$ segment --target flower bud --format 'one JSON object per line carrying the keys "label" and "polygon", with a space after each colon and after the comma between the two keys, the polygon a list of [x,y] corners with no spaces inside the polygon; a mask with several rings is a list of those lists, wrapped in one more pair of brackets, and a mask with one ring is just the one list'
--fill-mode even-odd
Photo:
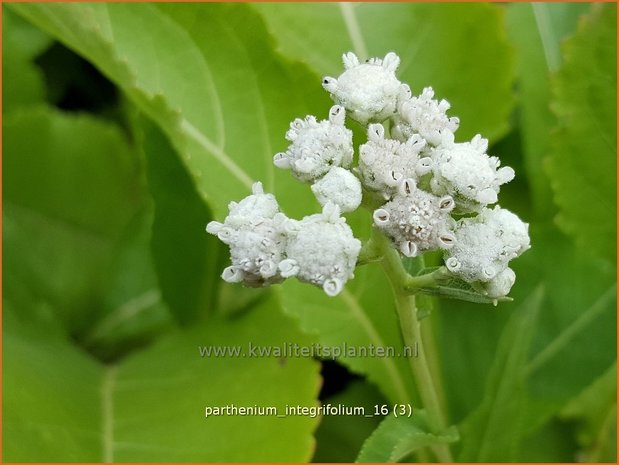
{"label": "flower bud", "polygon": [[360,146],[359,169],[363,183],[368,189],[381,192],[385,198],[390,198],[397,190],[398,186],[403,179],[410,178],[416,180],[421,176],[429,172],[432,167],[432,158],[419,156],[426,144],[420,136],[414,135],[405,143],[385,138],[383,125],[373,124],[368,127],[368,142]]}
{"label": "flower bud", "polygon": [[446,114],[451,105],[445,100],[438,101],[434,99],[434,92],[432,87],[426,87],[420,96],[401,99],[398,109],[398,113],[394,119],[393,136],[404,141],[415,135],[419,135],[429,144],[433,146],[448,145],[452,144],[454,140],[454,134],[459,126],[459,119],[455,117],[448,118]]}
{"label": "flower bud", "polygon": [[286,235],[291,221],[280,211],[274,196],[263,192],[262,185],[258,182],[253,185],[253,194],[238,202],[231,202],[229,206],[229,214],[223,223],[212,221],[206,227],[207,232],[216,235],[229,246],[232,265],[223,270],[222,277],[226,282],[243,282],[252,287],[263,286],[282,281],[278,266],[284,255],[287,239]]}
{"label": "flower bud", "polygon": [[286,249],[287,259],[280,263],[279,268],[282,275],[286,277],[295,276],[300,280],[321,287],[330,296],[335,296],[342,290],[347,280],[353,277],[353,273],[361,246],[361,242],[354,237],[352,231],[340,214],[339,207],[331,203],[327,203],[324,207],[322,213],[309,216],[298,222],[298,230],[291,235]]}
{"label": "flower bud", "polygon": [[489,157],[486,153],[489,142],[478,135],[473,138],[471,142],[454,144],[450,146],[437,148],[432,152],[433,164],[433,178],[431,182],[431,190],[437,195],[450,195],[454,197],[461,211],[478,211],[483,207],[497,202],[501,185],[508,182],[514,178],[514,170],[509,167],[499,168],[501,162],[495,157]]}
{"label": "flower bud", "polygon": [[323,88],[328,91],[335,102],[345,107],[351,118],[364,125],[370,122],[381,122],[394,114],[400,90],[402,85],[394,74],[400,62],[400,58],[393,52],[388,53],[383,59],[373,58],[368,60],[364,63],[360,63],[358,58],[354,53],[350,52],[342,56],[345,70],[338,78],[328,77],[323,78]]}
{"label": "flower bud", "polygon": [[350,212],[356,210],[360,205],[362,198],[362,192],[361,183],[353,173],[341,167],[333,167],[326,175],[314,183],[311,188],[319,203],[323,206],[330,202],[338,206],[342,212]]}
{"label": "flower bud", "polygon": [[296,178],[304,182],[312,182],[326,174],[334,166],[349,167],[353,158],[352,132],[344,126],[345,110],[341,107],[336,105],[331,108],[328,120],[319,121],[313,116],[308,116],[303,120],[297,119],[292,122],[285,136],[291,143],[286,152],[279,153],[274,156],[273,161],[276,166],[283,169],[289,169]]}
{"label": "flower bud", "polygon": [[416,188],[414,181],[410,179],[405,179],[400,183],[398,194],[382,207],[374,211],[373,217],[375,225],[389,237],[403,255],[413,257],[424,251],[439,249],[448,249],[454,246],[456,239],[452,232],[453,222],[449,214],[454,209],[454,201],[450,196],[438,197]]}
{"label": "flower bud", "polygon": [[[517,257],[530,248],[530,241],[528,231],[528,224],[524,223],[514,214],[497,206],[493,209],[485,208],[480,214],[473,218],[463,218],[458,222],[454,231],[456,240],[454,247],[445,252],[445,265],[452,272],[468,282],[480,282],[487,283],[498,278],[508,267],[509,261]],[[496,280],[492,286],[505,288],[505,285]]]}

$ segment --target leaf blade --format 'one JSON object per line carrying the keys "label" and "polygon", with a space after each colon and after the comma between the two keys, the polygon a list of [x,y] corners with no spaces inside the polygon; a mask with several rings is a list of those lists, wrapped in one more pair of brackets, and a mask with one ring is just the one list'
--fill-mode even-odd
{"label": "leaf blade", "polygon": [[278,4],[258,3],[251,6],[261,13],[273,35],[277,38],[279,50],[287,56],[309,64],[318,74],[336,76],[342,72],[341,55],[353,49],[361,60],[374,56],[383,56],[392,50],[401,57],[402,62],[398,75],[418,94],[425,86],[433,86],[439,98],[446,98],[452,105],[451,114],[461,117],[461,125],[456,137],[466,140],[479,132],[494,141],[506,132],[508,125],[508,116],[513,103],[511,90],[512,70],[512,50],[504,38],[502,10],[492,5],[456,5],[384,3]]}
{"label": "leaf blade", "polygon": [[561,229],[573,236],[582,247],[592,250],[611,261],[616,261],[616,189],[616,57],[616,9],[610,5],[601,5],[582,21],[576,35],[566,43],[564,49],[565,63],[552,84],[553,98],[552,105],[559,122],[558,128],[552,139],[552,152],[547,162],[547,169],[560,211],[556,220]]}
{"label": "leaf blade", "polygon": [[463,438],[462,450],[458,460],[484,462],[503,459],[516,456],[519,438],[519,427],[518,417],[524,398],[523,375],[530,343],[534,331],[536,318],[543,299],[544,288],[538,288],[522,305],[520,309],[515,311],[502,333],[491,372],[487,379],[486,389],[482,403],[463,423],[461,427]]}
{"label": "leaf blade", "polygon": [[399,462],[411,454],[421,449],[432,445],[452,443],[458,441],[458,433],[454,426],[443,433],[437,434],[431,433],[428,428],[426,416],[424,411],[420,410],[414,412],[412,417],[398,416],[389,416],[385,418],[364,444],[356,460],[357,463],[384,463]]}
{"label": "leaf blade", "polygon": [[523,149],[523,160],[536,212],[541,218],[553,213],[552,192],[543,165],[548,148],[551,130],[556,124],[556,119],[550,108],[550,73],[555,73],[562,60],[559,47],[563,39],[574,32],[578,17],[588,11],[590,4],[582,3],[538,3],[530,4],[523,3],[508,5],[506,17],[507,34],[516,49],[516,70],[519,87],[520,106],[519,119]]}
{"label": "leaf blade", "polygon": [[[138,106],[164,130],[189,170],[200,194],[210,201],[216,217],[222,216],[229,201],[247,195],[253,181],[262,180],[267,188],[294,194],[280,197],[284,208],[290,214],[306,213],[316,202],[309,191],[289,177],[289,173],[275,173],[271,157],[284,146],[284,133],[290,121],[311,111],[320,117],[326,113],[328,98],[316,83],[317,79],[306,68],[283,60],[271,50],[268,36],[259,17],[244,5],[145,5],[97,4],[59,5],[14,5],[13,9],[90,60],[125,92]],[[284,88],[302,88],[303,92],[278,92]]]}

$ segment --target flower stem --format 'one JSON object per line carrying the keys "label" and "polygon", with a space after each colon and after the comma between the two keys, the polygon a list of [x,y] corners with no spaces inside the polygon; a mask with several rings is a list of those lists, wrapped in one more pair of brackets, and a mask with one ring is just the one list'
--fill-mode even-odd
{"label": "flower stem", "polygon": [[[398,253],[389,244],[387,239],[377,231],[374,238],[383,252],[384,257],[381,263],[391,284],[395,297],[396,307],[403,339],[405,345],[412,347],[416,345],[418,349],[418,358],[409,358],[409,364],[419,391],[420,396],[432,430],[437,433],[445,430],[447,426],[446,419],[442,411],[432,375],[430,370],[422,337],[420,323],[417,317],[415,298],[407,289],[410,277],[404,268]],[[431,448],[441,462],[453,462],[448,445],[438,443]]]}
{"label": "flower stem", "polygon": [[413,276],[407,275],[403,283],[404,289],[408,294],[414,294],[423,288],[431,288],[437,286],[440,280],[445,278],[448,272],[445,267],[441,267],[430,273],[417,276]]}

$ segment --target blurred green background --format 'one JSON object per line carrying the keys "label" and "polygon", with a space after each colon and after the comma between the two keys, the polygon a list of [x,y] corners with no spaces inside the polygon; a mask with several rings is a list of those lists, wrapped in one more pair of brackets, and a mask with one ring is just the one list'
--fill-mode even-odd
{"label": "blurred green background", "polygon": [[[460,437],[451,447],[458,461],[616,462],[616,5],[580,3],[456,4],[266,4],[8,4],[2,4],[3,74],[3,460],[100,462],[199,461],[354,461],[371,433],[360,460],[390,461],[392,422],[376,417],[203,417],[206,405],[315,405],[325,403],[368,406],[414,402],[418,399],[404,359],[200,358],[198,345],[310,343],[401,345],[390,289],[378,265],[361,267],[342,295],[330,300],[318,289],[293,282],[264,291],[225,284],[218,275],[228,262],[227,249],[203,231],[209,219],[223,220],[228,202],[247,196],[251,182],[258,179],[277,196],[286,214],[296,217],[319,210],[308,188],[272,167],[271,156],[287,146],[283,136],[291,119],[309,114],[325,117],[331,101],[320,85],[321,76],[341,73],[341,54],[352,49],[363,58],[395,51],[403,60],[397,75],[418,94],[427,85],[452,104],[451,114],[461,117],[456,141],[466,141],[478,132],[491,141],[490,153],[516,169],[517,178],[501,190],[501,204],[529,222],[533,248],[513,263],[518,278],[510,302],[495,307],[422,298],[426,345],[434,348],[433,369],[442,382],[439,394]],[[348,217],[359,238],[367,239],[369,219],[361,212]],[[411,448],[407,460],[430,461],[426,448]]]}

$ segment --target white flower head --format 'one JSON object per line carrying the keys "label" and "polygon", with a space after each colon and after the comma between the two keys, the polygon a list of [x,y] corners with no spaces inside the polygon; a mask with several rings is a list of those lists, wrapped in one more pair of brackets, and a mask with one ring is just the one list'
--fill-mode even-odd
{"label": "white flower head", "polygon": [[472,218],[464,218],[458,221],[454,232],[456,239],[454,246],[445,253],[445,264],[450,271],[468,282],[489,282],[494,279],[508,267],[509,261],[517,257],[530,248],[530,240],[528,232],[528,224],[523,222],[518,216],[496,205],[494,209],[484,208],[480,214]]}
{"label": "white flower head", "polygon": [[373,124],[368,127],[368,142],[360,146],[359,170],[363,183],[368,189],[381,192],[385,198],[389,198],[396,192],[401,181],[407,178],[416,180],[423,175],[431,171],[432,159],[428,157],[420,157],[420,153],[426,145],[424,140],[418,135],[414,135],[404,143],[384,137],[384,127],[380,124]]}
{"label": "white flower head", "polygon": [[359,206],[362,200],[362,188],[359,179],[350,171],[340,167],[333,167],[328,173],[313,184],[311,188],[319,203],[324,207],[329,201],[338,206],[342,212],[350,212],[356,210]]}
{"label": "white flower head", "polygon": [[[454,140],[454,134],[459,126],[459,119],[455,117],[449,117],[445,114],[451,105],[444,99],[440,101],[434,99],[434,92],[432,87],[425,87],[419,97],[402,98],[398,108],[398,114],[395,119],[395,124],[393,130],[394,137],[405,141],[415,134],[421,135],[431,146],[450,145]],[[403,89],[404,97],[411,90]]]}
{"label": "white flower head", "polygon": [[260,182],[253,184],[253,194],[238,202],[231,202],[229,206],[229,214],[223,223],[212,221],[207,225],[206,230],[211,234],[217,235],[220,240],[229,246],[232,264],[223,271],[222,278],[228,282],[242,282],[253,287],[262,286],[283,281],[278,266],[284,255],[287,239],[287,232],[291,227],[292,221],[279,211],[278,205],[273,195],[264,193]]}
{"label": "white flower head", "polygon": [[500,186],[512,180],[515,175],[514,170],[510,167],[500,167],[500,160],[496,157],[491,157],[486,154],[488,141],[477,134],[470,142],[462,143],[457,143],[447,147],[439,147],[432,152],[433,164],[433,178],[431,182],[431,190],[438,195],[452,195],[456,200],[458,207],[466,211],[478,211],[482,207],[497,202]]}
{"label": "white flower head", "polygon": [[287,258],[279,264],[280,273],[284,277],[296,276],[299,280],[321,287],[330,296],[335,296],[342,290],[346,281],[352,277],[361,245],[360,241],[354,237],[352,231],[340,214],[339,207],[331,203],[327,203],[323,208],[322,213],[309,216],[298,222],[296,230],[291,235],[286,250]]}
{"label": "white flower head", "polygon": [[508,295],[516,280],[516,274],[512,269],[508,267],[496,275],[494,278],[487,282],[482,284],[482,291],[489,297],[497,299]]}
{"label": "white flower head", "polygon": [[237,220],[242,224],[246,222],[247,218],[255,218],[259,219],[266,218],[273,218],[280,210],[274,195],[269,193],[264,193],[263,187],[261,182],[255,182],[252,187],[252,194],[237,202],[231,201],[228,206],[229,210],[229,214],[226,220],[229,224],[234,225]]}
{"label": "white flower head", "polygon": [[334,101],[345,108],[353,119],[362,124],[370,122],[382,122],[393,114],[396,110],[397,102],[400,91],[401,83],[395,76],[395,72],[400,62],[400,58],[393,52],[388,53],[383,59],[373,58],[368,60],[364,63],[360,63],[358,58],[352,51],[343,55],[343,61],[345,70],[337,79],[332,77],[323,77],[322,86],[329,92]]}
{"label": "white flower head", "polygon": [[374,211],[373,217],[375,225],[391,238],[403,255],[413,257],[424,251],[438,249],[448,249],[454,246],[456,239],[451,231],[454,222],[448,214],[454,209],[454,200],[449,196],[438,197],[416,188],[415,183],[412,179],[405,179],[400,183],[398,194],[382,207]]}
{"label": "white flower head", "polygon": [[326,174],[334,166],[348,167],[352,163],[353,155],[352,132],[344,126],[345,114],[343,107],[336,105],[330,109],[328,120],[317,121],[314,116],[307,116],[304,120],[297,118],[291,124],[285,136],[291,143],[286,152],[279,153],[274,156],[274,163],[277,167],[291,170],[293,175],[298,179],[305,182],[311,182]]}

